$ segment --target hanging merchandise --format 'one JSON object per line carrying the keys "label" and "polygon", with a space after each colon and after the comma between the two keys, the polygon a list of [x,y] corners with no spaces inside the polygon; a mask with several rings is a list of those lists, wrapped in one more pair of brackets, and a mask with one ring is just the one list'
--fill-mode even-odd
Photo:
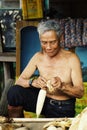
{"label": "hanging merchandise", "polygon": [[76,42],[78,46],[82,46],[83,45],[82,40],[83,27],[83,18],[78,18],[76,21],[76,39],[77,37]]}
{"label": "hanging merchandise", "polygon": [[[68,18],[62,19],[60,19],[60,22],[61,28],[64,33],[64,39],[63,43],[61,43],[63,47],[70,48],[80,46],[87,46],[87,19],[81,18],[76,18],[78,19],[74,18],[74,19],[69,17]],[[58,20],[59,22],[59,19]]]}
{"label": "hanging merchandise", "polygon": [[83,22],[83,35],[82,39],[83,41],[83,45],[87,45],[87,19],[84,19]]}
{"label": "hanging merchandise", "polygon": [[43,6],[42,1],[43,0],[22,0],[22,4],[21,2],[22,6],[22,15],[24,20],[31,19],[43,18],[43,9],[42,4]]}
{"label": "hanging merchandise", "polygon": [[70,49],[71,45],[71,36],[70,23],[70,19],[66,19],[65,24],[65,43],[66,47],[69,47]]}
{"label": "hanging merchandise", "polygon": [[75,23],[76,25],[76,20],[71,18],[70,21],[70,28],[71,32],[70,30],[71,35],[70,33],[71,37],[71,39],[70,37],[71,41],[71,46],[76,46],[76,27]]}

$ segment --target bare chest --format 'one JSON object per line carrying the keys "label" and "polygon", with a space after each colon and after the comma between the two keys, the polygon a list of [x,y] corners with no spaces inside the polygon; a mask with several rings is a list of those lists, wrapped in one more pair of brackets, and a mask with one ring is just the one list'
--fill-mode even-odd
{"label": "bare chest", "polygon": [[57,62],[49,62],[51,63],[45,62],[41,62],[38,66],[38,70],[39,68],[40,75],[44,76],[46,79],[51,79],[52,77],[56,77],[56,76],[60,77],[63,82],[71,82],[71,70],[69,65],[66,61],[62,62],[64,61],[59,62],[55,61]]}

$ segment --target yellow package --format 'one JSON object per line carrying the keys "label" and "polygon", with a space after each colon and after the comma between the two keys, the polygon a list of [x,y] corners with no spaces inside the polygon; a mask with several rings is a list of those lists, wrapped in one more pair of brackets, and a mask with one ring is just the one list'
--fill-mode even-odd
{"label": "yellow package", "polygon": [[22,0],[22,12],[23,18],[24,20],[28,19],[32,19],[43,18],[43,7],[42,0]]}

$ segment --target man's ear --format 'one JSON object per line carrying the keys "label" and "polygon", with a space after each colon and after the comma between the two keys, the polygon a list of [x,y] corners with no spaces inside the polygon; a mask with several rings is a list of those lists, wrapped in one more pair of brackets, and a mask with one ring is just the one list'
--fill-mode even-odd
{"label": "man's ear", "polygon": [[63,33],[60,37],[60,46],[63,47],[64,47],[64,35]]}
{"label": "man's ear", "polygon": [[60,38],[60,42],[63,43],[64,43],[64,34],[62,34]]}

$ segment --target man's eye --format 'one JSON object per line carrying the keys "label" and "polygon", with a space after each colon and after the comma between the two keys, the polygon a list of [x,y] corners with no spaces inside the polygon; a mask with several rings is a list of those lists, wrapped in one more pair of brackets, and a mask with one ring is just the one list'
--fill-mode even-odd
{"label": "man's eye", "polygon": [[49,42],[52,44],[53,44],[56,42],[54,41]]}
{"label": "man's eye", "polygon": [[54,44],[58,41],[54,40],[56,41],[52,41],[49,43]]}
{"label": "man's eye", "polygon": [[44,45],[48,42],[41,41],[43,42],[40,42]]}

